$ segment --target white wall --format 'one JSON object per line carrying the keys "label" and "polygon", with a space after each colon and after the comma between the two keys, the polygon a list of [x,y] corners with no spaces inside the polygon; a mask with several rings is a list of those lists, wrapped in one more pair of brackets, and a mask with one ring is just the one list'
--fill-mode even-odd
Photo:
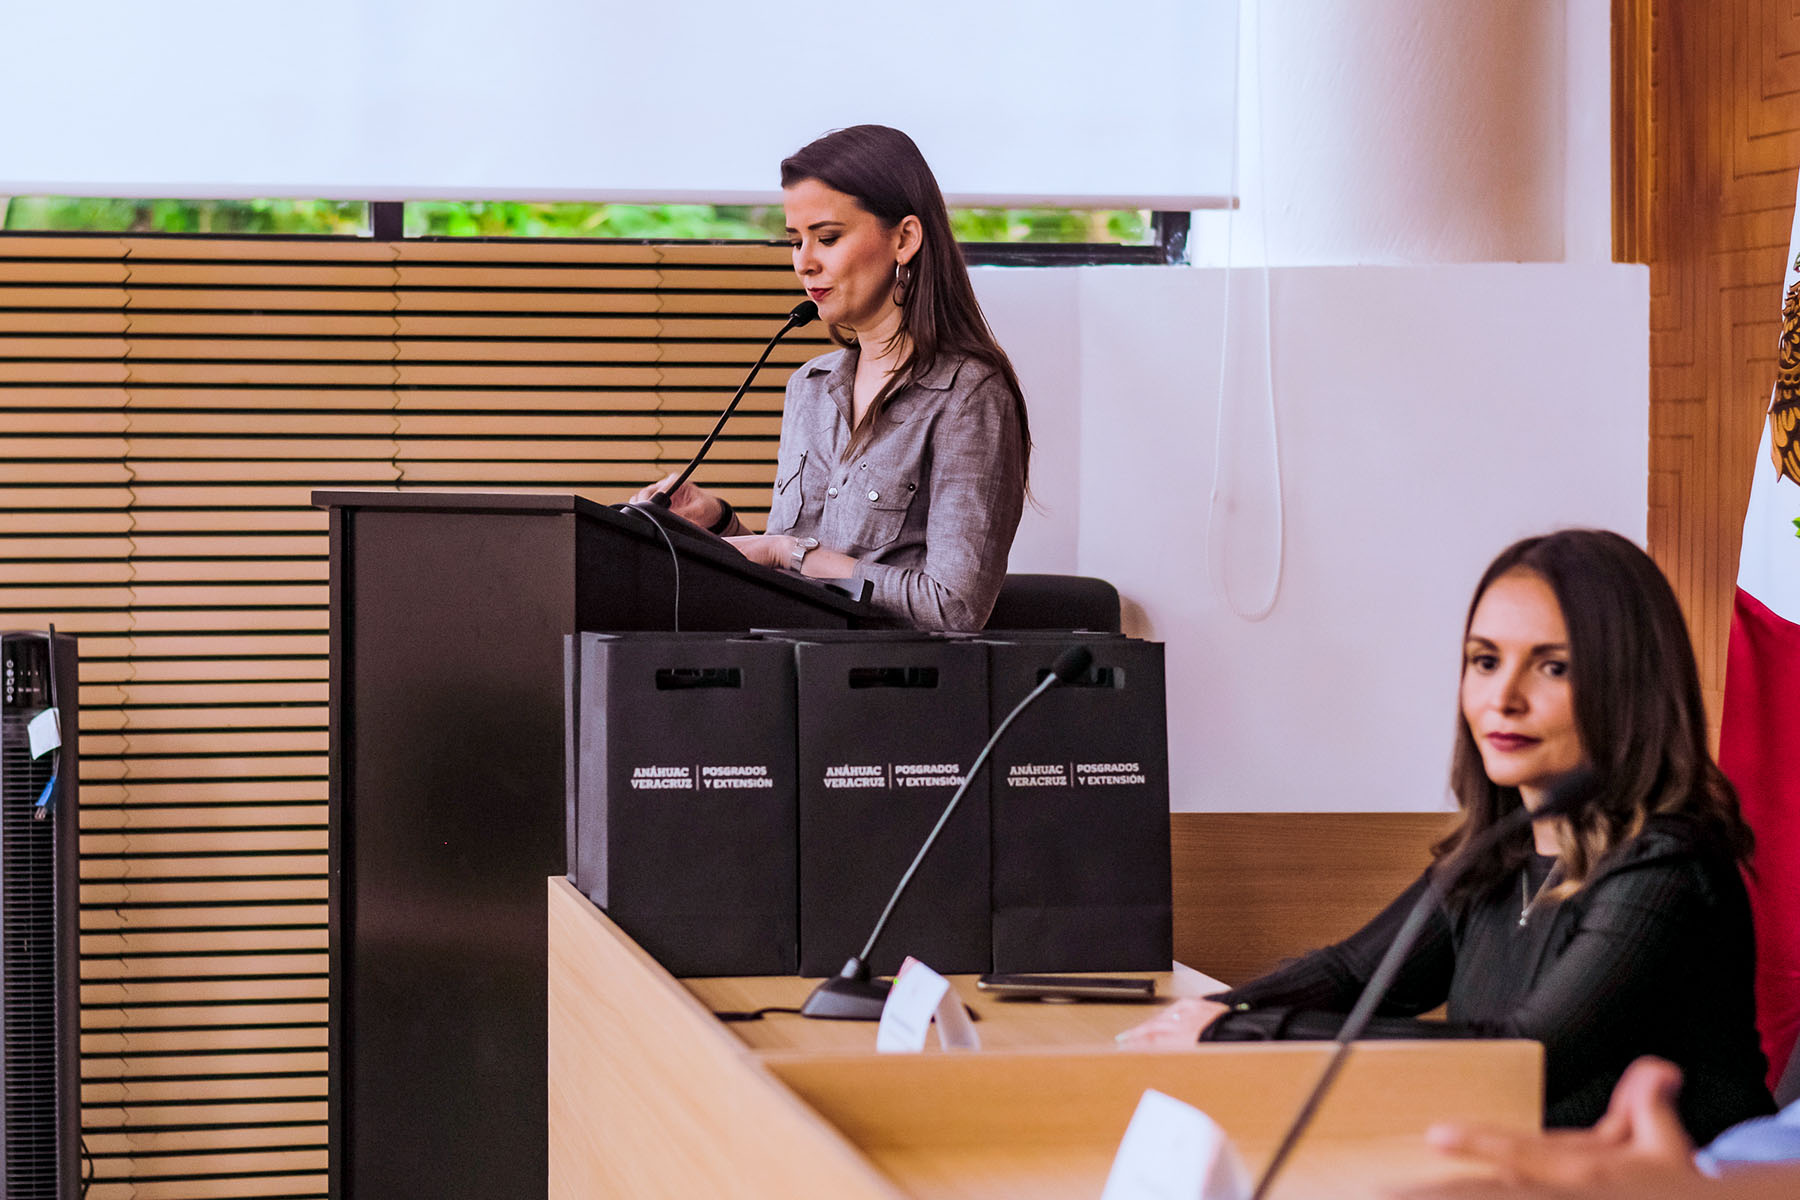
{"label": "white wall", "polygon": [[1597,263],[1612,261],[1611,104],[1611,0],[1566,0],[1565,73],[1564,261]]}
{"label": "white wall", "polygon": [[1065,574],[1078,573],[1079,559],[1082,389],[1080,296],[1085,272],[1071,269],[988,269],[973,272],[983,307],[996,336],[1014,362],[1027,393],[1034,445],[1030,468],[1034,503],[1027,507],[1014,543],[1012,562],[1032,565],[1013,569]]}
{"label": "white wall", "polygon": [[[1445,806],[1462,615],[1481,568],[1512,539],[1561,526],[1592,523],[1644,539],[1648,456],[1648,278],[1644,268],[1610,264],[1610,6],[1608,0],[1524,0],[1493,5],[1421,0],[1241,0],[1238,212],[1196,215],[1194,268],[977,271],[977,287],[998,334],[1014,356],[1032,404],[1038,506],[1022,523],[1011,569],[1095,574],[1112,580],[1126,597],[1128,630],[1168,646],[1172,805],[1178,810],[1410,810]],[[1232,264],[1275,263],[1269,296],[1259,269],[1223,272],[1228,245]]]}
{"label": "white wall", "polygon": [[1172,805],[1177,810],[1411,810],[1443,807],[1463,612],[1480,569],[1511,539],[1562,525],[1594,523],[1643,540],[1647,459],[1648,274],[1638,266],[1500,264],[1398,268],[1289,268],[1272,271],[1271,342],[1264,342],[1261,272],[1235,272],[1223,463],[1235,509],[1214,513],[1212,550],[1240,611],[1256,607],[1272,578],[1275,486],[1265,422],[1264,344],[1272,345],[1286,540],[1279,597],[1266,621],[1240,619],[1209,576],[1208,504],[1217,438],[1226,273],[1193,268],[975,272],[983,304],[1018,366],[1030,398],[1038,450],[1033,473],[1043,511],[1027,515],[1010,567],[1101,575],[1126,597],[1131,631],[1167,643]]}
{"label": "white wall", "polygon": [[1194,261],[1211,265],[1234,263],[1395,265],[1483,261],[1608,261],[1610,257],[1610,0],[1512,0],[1499,4],[1411,0],[1243,0],[1239,39],[1238,212],[1196,214]]}

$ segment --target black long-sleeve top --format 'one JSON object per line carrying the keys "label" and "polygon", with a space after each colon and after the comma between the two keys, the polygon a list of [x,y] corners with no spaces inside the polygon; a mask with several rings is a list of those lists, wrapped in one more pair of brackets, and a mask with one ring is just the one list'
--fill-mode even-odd
{"label": "black long-sleeve top", "polygon": [[[1642,834],[1603,861],[1586,886],[1561,903],[1539,900],[1521,926],[1522,892],[1534,896],[1555,861],[1542,856],[1482,898],[1442,905],[1432,915],[1365,1036],[1380,1038],[1459,1037],[1526,1038],[1545,1045],[1547,1126],[1590,1125],[1604,1113],[1611,1091],[1632,1058],[1653,1053],[1682,1067],[1686,1081],[1679,1101],[1683,1123],[1700,1145],[1734,1123],[1775,1111],[1754,1026],[1752,923],[1743,881],[1729,855],[1714,849],[1684,820],[1654,817]],[[1368,924],[1343,942],[1289,962],[1258,980],[1211,998],[1249,1010],[1226,1013],[1206,1031],[1205,1039],[1332,1038],[1427,882],[1423,876]],[[1417,1019],[1444,1003],[1446,1021]]]}

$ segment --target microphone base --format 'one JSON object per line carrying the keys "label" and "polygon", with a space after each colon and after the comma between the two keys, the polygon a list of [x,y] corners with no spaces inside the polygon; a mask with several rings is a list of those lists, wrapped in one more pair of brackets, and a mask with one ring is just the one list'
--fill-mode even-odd
{"label": "microphone base", "polygon": [[802,1006],[801,1013],[805,1017],[817,1019],[878,1021],[882,1014],[891,985],[884,981],[865,979],[848,979],[840,976],[825,980],[813,991]]}

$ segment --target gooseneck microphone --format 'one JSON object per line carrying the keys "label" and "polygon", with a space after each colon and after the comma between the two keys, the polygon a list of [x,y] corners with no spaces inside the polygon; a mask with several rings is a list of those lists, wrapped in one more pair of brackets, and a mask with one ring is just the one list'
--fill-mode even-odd
{"label": "gooseneck microphone", "polygon": [[770,340],[697,452],[687,466],[669,487],[652,495],[649,502],[665,510],[670,508],[672,494],[686,482],[700,464],[735,411],[750,386],[776,345],[791,330],[805,326],[818,316],[818,308],[814,301],[806,298],[793,307],[781,329]]}
{"label": "gooseneck microphone", "polygon": [[1363,1033],[1429,918],[1470,865],[1537,819],[1566,816],[1586,806],[1598,792],[1597,776],[1591,769],[1583,766],[1559,778],[1550,788],[1543,805],[1534,811],[1522,806],[1490,826],[1447,862],[1440,862],[1429,872],[1427,888],[1410,911],[1334,1040],[1337,1047],[1269,1162],[1252,1193],[1252,1200],[1263,1200],[1275,1178],[1317,1112],[1327,1092],[1341,1070],[1352,1043]]}
{"label": "gooseneck microphone", "polygon": [[871,978],[867,961],[905,889],[1005,731],[1021,713],[1053,685],[1082,676],[1092,664],[1092,652],[1083,644],[1067,648],[1056,660],[1042,681],[1013,708],[988,739],[900,880],[860,952],[848,960],[836,977],[821,982],[800,1009],[803,1016],[826,1019],[855,1020],[879,1020],[891,985]]}
{"label": "gooseneck microphone", "polygon": [[[615,506],[616,511],[635,514],[649,521],[668,549],[673,567],[673,630],[680,632],[681,557],[671,533],[689,540],[721,544],[721,538],[711,530],[689,521],[671,510],[672,495],[694,472],[719,435],[776,345],[788,332],[811,322],[819,314],[816,303],[807,298],[791,310],[783,326],[768,343],[694,457],[669,488],[651,494],[647,502],[631,501]],[[724,521],[729,528],[730,510],[728,504]]]}

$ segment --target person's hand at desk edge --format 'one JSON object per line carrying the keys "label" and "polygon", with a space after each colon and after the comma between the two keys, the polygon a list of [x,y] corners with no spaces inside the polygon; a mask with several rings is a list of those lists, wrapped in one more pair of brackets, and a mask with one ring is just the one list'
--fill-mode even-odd
{"label": "person's hand at desk edge", "polygon": [[848,555],[818,548],[817,540],[778,534],[755,534],[739,520],[729,503],[689,481],[673,487],[681,472],[677,471],[642,489],[629,500],[633,505],[650,504],[656,494],[670,489],[670,509],[674,514],[719,536],[752,561],[771,568],[792,570],[810,577],[837,580],[850,578],[857,562]]}
{"label": "person's hand at desk edge", "polygon": [[[1499,1171],[1498,1179],[1466,1179],[1397,1191],[1395,1200],[1512,1200],[1574,1196],[1607,1200],[1791,1200],[1800,1194],[1800,1106],[1791,1106],[1781,1115],[1749,1121],[1728,1131],[1698,1155],[1683,1129],[1674,1103],[1682,1082],[1680,1070],[1665,1061],[1645,1057],[1634,1062],[1621,1077],[1604,1116],[1592,1128],[1527,1135],[1480,1127],[1441,1124],[1427,1132],[1427,1140],[1447,1154],[1487,1164]],[[1703,1174],[1702,1165],[1718,1175]]]}
{"label": "person's hand at desk edge", "polygon": [[1231,1010],[1229,1006],[1209,999],[1190,997],[1174,1001],[1155,1016],[1117,1035],[1116,1041],[1123,1049],[1136,1050],[1169,1047],[1191,1047],[1197,1043],[1202,1033],[1215,1019]]}

